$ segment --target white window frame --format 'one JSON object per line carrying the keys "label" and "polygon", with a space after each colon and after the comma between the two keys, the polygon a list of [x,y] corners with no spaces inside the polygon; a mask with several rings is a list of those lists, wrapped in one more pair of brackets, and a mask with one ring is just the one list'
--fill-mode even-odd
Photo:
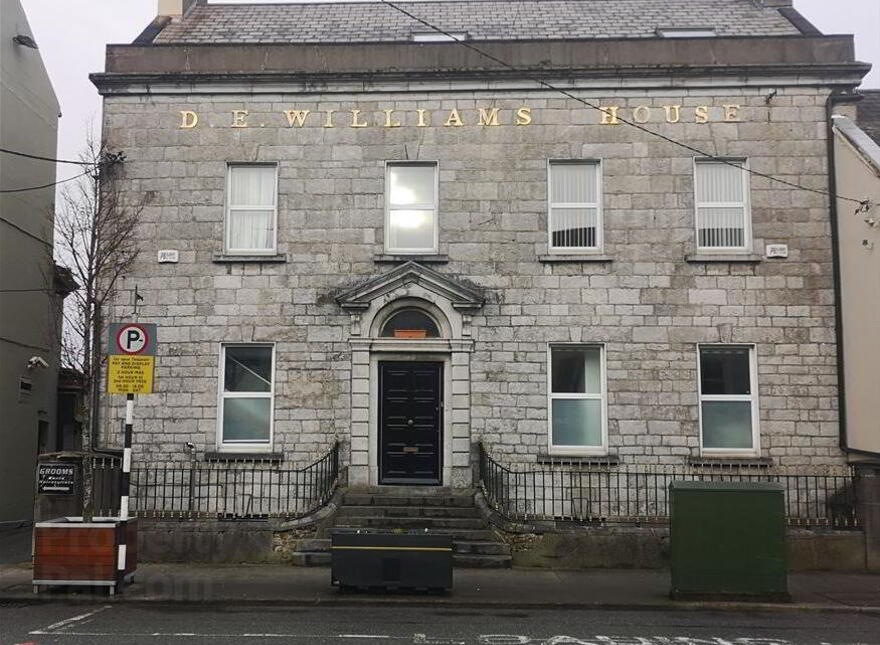
{"label": "white window frame", "polygon": [[[606,347],[604,343],[550,343],[547,350],[547,415],[548,419],[547,438],[548,453],[552,455],[590,456],[604,456],[608,454],[607,384],[606,357]],[[569,446],[553,444],[553,399],[600,400],[601,428],[602,442],[600,446]],[[560,393],[554,394],[552,388],[552,376],[553,362],[552,355],[554,350],[577,350],[579,349],[599,349],[600,355],[600,393]]]}
{"label": "white window frame", "polygon": [[[715,158],[695,157],[693,161],[693,173],[694,219],[695,247],[700,254],[747,254],[751,252],[753,244],[752,237],[752,218],[750,192],[750,181],[749,162],[747,158]],[[741,165],[743,202],[698,202],[697,193],[697,166],[703,163],[719,163],[729,162]],[[739,247],[712,247],[700,245],[699,224],[699,208],[732,208],[742,206],[744,214],[744,223],[743,246]]]}
{"label": "white window frame", "polygon": [[[430,255],[439,253],[439,204],[440,200],[439,187],[439,161],[426,160],[418,161],[395,160],[385,162],[384,197],[385,208],[384,227],[384,248],[386,253],[398,255]],[[434,167],[434,204],[411,204],[406,206],[408,210],[433,210],[433,248],[393,248],[390,243],[391,231],[390,214],[392,210],[396,210],[390,202],[390,169],[395,166],[407,166],[412,167],[419,166]]]}
{"label": "white window frame", "polygon": [[[217,449],[223,452],[271,452],[274,442],[274,424],[276,376],[276,349],[274,343],[255,342],[251,343],[241,342],[220,343],[220,361],[219,365],[216,443]],[[230,347],[260,347],[269,348],[271,352],[271,383],[269,392],[225,392],[225,371],[226,349]],[[228,398],[268,398],[270,402],[269,435],[268,441],[260,442],[241,440],[226,441],[223,435],[224,400]]]}
{"label": "white window frame", "polygon": [[[546,183],[547,201],[547,219],[548,253],[552,254],[567,255],[581,254],[585,255],[602,253],[604,248],[603,176],[603,164],[602,159],[593,158],[589,159],[547,159]],[[596,247],[558,247],[553,245],[552,216],[554,208],[561,209],[572,208],[597,208],[597,216]],[[552,200],[552,169],[553,165],[596,165],[596,202],[563,202],[554,204]]]}
{"label": "white window frame", "polygon": [[[760,456],[760,416],[758,386],[757,352],[755,344],[745,344],[703,343],[697,345],[697,381],[699,432],[699,436],[701,455],[710,456],[742,456],[755,457]],[[704,446],[702,405],[704,401],[750,401],[751,407],[752,449],[713,448]],[[701,352],[703,348],[723,348],[735,349],[748,349],[749,363],[750,387],[751,395],[703,395],[702,390],[701,361]]]}
{"label": "white window frame", "polygon": [[[242,162],[227,162],[224,218],[224,253],[230,255],[276,255],[278,244],[278,164],[269,162],[258,162],[254,163]],[[232,207],[231,202],[231,180],[233,168],[243,168],[252,167],[274,168],[273,202],[272,206],[273,210],[272,224],[273,228],[273,246],[268,249],[260,248],[256,249],[238,248],[232,248],[230,244],[231,229],[230,225],[231,213],[236,210],[267,210],[267,205],[239,205]]]}

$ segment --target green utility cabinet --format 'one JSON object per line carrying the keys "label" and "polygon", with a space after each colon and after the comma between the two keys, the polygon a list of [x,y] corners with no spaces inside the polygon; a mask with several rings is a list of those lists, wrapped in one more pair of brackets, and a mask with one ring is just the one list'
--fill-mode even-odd
{"label": "green utility cabinet", "polygon": [[674,481],[670,485],[671,523],[671,559],[672,597],[677,599],[698,598],[739,598],[788,601],[784,487],[779,483],[754,482]]}

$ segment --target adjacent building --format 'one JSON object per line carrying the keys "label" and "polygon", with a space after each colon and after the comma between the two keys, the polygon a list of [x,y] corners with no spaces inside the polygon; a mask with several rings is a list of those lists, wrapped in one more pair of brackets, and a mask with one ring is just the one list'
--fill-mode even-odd
{"label": "adjacent building", "polygon": [[[869,66],[855,61],[851,36],[823,36],[784,0],[539,0],[426,2],[329,4],[213,5],[189,0],[160,3],[160,15],[133,44],[108,46],[106,71],[91,77],[104,98],[104,135],[109,146],[126,154],[123,191],[148,200],[140,226],[141,256],[122,286],[115,318],[130,319],[133,289],[143,296],[139,320],[160,326],[155,394],[138,398],[135,428],[135,458],[155,463],[188,461],[191,442],[199,459],[305,464],[340,440],[349,483],[472,486],[478,441],[506,463],[840,465],[848,459],[840,444],[837,316],[829,168],[830,117],[839,98],[850,98]],[[118,444],[122,401],[106,400],[103,430],[106,445]]]}
{"label": "adjacent building", "polygon": [[[54,163],[5,153],[0,154],[0,247],[0,492],[0,524],[28,522],[33,518],[34,468],[38,452],[58,449],[55,423],[62,298],[73,286],[69,273],[53,264],[53,233],[56,169]],[[51,159],[55,158],[59,107],[37,45],[19,0],[1,0],[0,7],[0,148]],[[42,189],[21,191],[17,189],[49,185]]]}
{"label": "adjacent building", "polygon": [[841,197],[837,199],[836,210],[838,253],[840,260],[840,332],[842,375],[843,446],[857,459],[875,461],[880,454],[880,419],[877,414],[877,402],[880,398],[880,381],[876,378],[880,357],[880,240],[880,120],[880,90],[866,90],[854,107],[843,107],[833,117],[836,191]]}

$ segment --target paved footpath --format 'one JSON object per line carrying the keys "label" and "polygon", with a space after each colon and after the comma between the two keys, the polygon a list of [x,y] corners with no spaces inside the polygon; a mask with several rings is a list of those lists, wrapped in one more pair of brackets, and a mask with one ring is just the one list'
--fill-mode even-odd
{"label": "paved footpath", "polygon": [[611,570],[555,571],[528,569],[455,569],[453,590],[444,594],[358,592],[344,593],[331,586],[329,568],[299,568],[282,565],[222,565],[144,564],[139,566],[134,583],[122,594],[108,599],[105,591],[76,590],[73,594],[56,587],[35,595],[32,590],[30,565],[0,565],[0,602],[39,602],[43,601],[133,603],[192,603],[230,605],[398,604],[436,606],[481,607],[647,609],[697,608],[726,610],[761,609],[781,611],[804,610],[880,613],[880,574],[840,573],[795,573],[788,576],[792,602],[787,604],[726,602],[682,602],[669,599],[670,577],[666,570]]}

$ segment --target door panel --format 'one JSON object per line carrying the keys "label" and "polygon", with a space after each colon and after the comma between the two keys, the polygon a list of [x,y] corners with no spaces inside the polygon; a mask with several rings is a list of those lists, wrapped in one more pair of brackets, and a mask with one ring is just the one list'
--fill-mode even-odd
{"label": "door panel", "polygon": [[379,435],[380,483],[412,483],[441,484],[442,369],[444,364],[437,362],[379,362],[380,389],[379,414],[380,431]]}

